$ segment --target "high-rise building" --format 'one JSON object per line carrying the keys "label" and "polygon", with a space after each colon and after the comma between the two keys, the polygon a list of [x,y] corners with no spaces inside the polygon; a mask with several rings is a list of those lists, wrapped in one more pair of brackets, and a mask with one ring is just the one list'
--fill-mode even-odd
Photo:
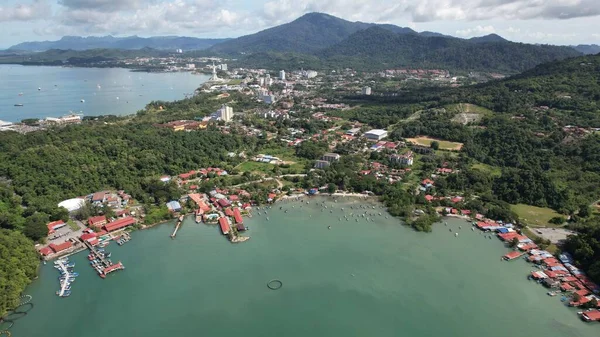
{"label": "high-rise building", "polygon": [[363,86],[362,93],[364,95],[371,95],[371,87],[367,86],[365,86],[364,88]]}
{"label": "high-rise building", "polygon": [[227,64],[220,64],[218,67],[219,70],[226,71],[228,70],[228,68]]}
{"label": "high-rise building", "polygon": [[233,109],[230,107],[224,104],[221,107],[218,112],[218,117],[225,122],[228,122],[232,120],[233,118]]}
{"label": "high-rise building", "polygon": [[286,79],[286,74],[284,70],[281,70],[279,73],[279,77],[281,81],[285,81]]}

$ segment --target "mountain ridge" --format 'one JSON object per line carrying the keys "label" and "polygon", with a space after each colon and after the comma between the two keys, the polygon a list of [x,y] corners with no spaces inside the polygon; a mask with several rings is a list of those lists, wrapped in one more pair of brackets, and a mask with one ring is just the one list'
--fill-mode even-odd
{"label": "mountain ridge", "polygon": [[53,41],[36,41],[19,43],[8,48],[7,50],[36,52],[54,49],[71,50],[110,49],[136,50],[138,49],[149,48],[161,50],[173,50],[177,49],[190,50],[204,50],[216,44],[227,41],[229,39],[208,39],[180,36],[156,36],[147,38],[136,36],[115,37],[111,35],[105,36],[90,36],[86,37],[78,36],[63,36],[61,39]]}

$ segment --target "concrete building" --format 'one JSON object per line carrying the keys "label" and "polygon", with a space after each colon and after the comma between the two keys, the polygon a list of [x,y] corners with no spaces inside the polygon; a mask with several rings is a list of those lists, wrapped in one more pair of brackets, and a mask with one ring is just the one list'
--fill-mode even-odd
{"label": "concrete building", "polygon": [[230,122],[233,118],[233,109],[230,107],[224,104],[223,104],[221,108],[218,110],[217,117],[226,122]]}
{"label": "concrete building", "polygon": [[401,165],[411,166],[413,165],[414,157],[412,151],[407,151],[409,152],[399,155],[400,154],[395,154],[390,156],[390,160],[395,163],[397,163]]}
{"label": "concrete building", "polygon": [[318,74],[317,72],[312,70],[309,70],[304,72],[304,76],[310,79],[311,78],[313,78],[317,76]]}
{"label": "concrete building", "polygon": [[371,95],[371,87],[367,86],[365,86],[364,88],[363,86],[362,93],[364,95]]}
{"label": "concrete building", "polygon": [[330,166],[330,162],[323,160],[317,160],[314,167],[319,169],[323,169],[329,166]]}
{"label": "concrete building", "polygon": [[360,132],[360,128],[353,128],[349,130],[346,133],[347,135],[354,136],[358,133]]}
{"label": "concrete building", "polygon": [[388,136],[388,132],[386,130],[380,129],[374,129],[365,133],[364,135],[367,139],[372,140],[380,140],[385,138]]}
{"label": "concrete building", "polygon": [[333,153],[326,153],[322,156],[321,160],[326,161],[331,163],[332,162],[337,161],[339,160],[341,156],[339,154]]}
{"label": "concrete building", "polygon": [[188,69],[192,70],[196,68],[195,64],[191,63],[192,64],[187,64],[187,69]]}
{"label": "concrete building", "polygon": [[285,81],[286,79],[286,74],[284,70],[281,70],[279,73],[279,77],[281,81]]}
{"label": "concrete building", "polygon": [[227,71],[228,69],[228,68],[227,64],[220,64],[219,66],[218,64],[218,69],[223,71]]}

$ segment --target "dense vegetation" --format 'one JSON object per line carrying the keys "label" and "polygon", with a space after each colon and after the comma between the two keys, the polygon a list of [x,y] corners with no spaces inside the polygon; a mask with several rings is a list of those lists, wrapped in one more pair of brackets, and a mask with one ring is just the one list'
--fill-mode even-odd
{"label": "dense vegetation", "polygon": [[23,290],[35,276],[39,262],[38,254],[34,249],[31,241],[18,231],[13,231],[0,228],[0,315],[4,315],[6,311],[13,308],[18,304],[20,295]]}
{"label": "dense vegetation", "polygon": [[580,55],[570,47],[540,46],[508,42],[476,42],[454,38],[440,37],[425,37],[413,34],[397,34],[378,27],[373,27],[357,32],[338,44],[317,53],[321,57],[328,63],[332,65],[338,64],[348,67],[371,70],[396,68],[400,67],[421,68],[437,68],[471,70],[510,72],[520,72],[531,68],[541,63]]}

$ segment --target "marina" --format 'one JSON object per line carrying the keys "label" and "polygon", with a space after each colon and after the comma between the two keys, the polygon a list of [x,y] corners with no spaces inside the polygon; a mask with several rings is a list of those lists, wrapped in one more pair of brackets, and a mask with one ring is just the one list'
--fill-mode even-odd
{"label": "marina", "polygon": [[96,249],[93,245],[86,241],[84,241],[90,252],[88,258],[92,267],[97,273],[101,278],[105,278],[109,274],[115,271],[125,269],[124,265],[120,261],[115,264],[109,259],[111,254],[106,252],[102,249]]}
{"label": "marina", "polygon": [[60,289],[55,293],[60,297],[67,297],[71,295],[71,285],[79,274],[73,271],[75,264],[69,262],[67,257],[56,260],[54,263],[55,268],[59,271],[60,275],[59,280],[60,285]]}

